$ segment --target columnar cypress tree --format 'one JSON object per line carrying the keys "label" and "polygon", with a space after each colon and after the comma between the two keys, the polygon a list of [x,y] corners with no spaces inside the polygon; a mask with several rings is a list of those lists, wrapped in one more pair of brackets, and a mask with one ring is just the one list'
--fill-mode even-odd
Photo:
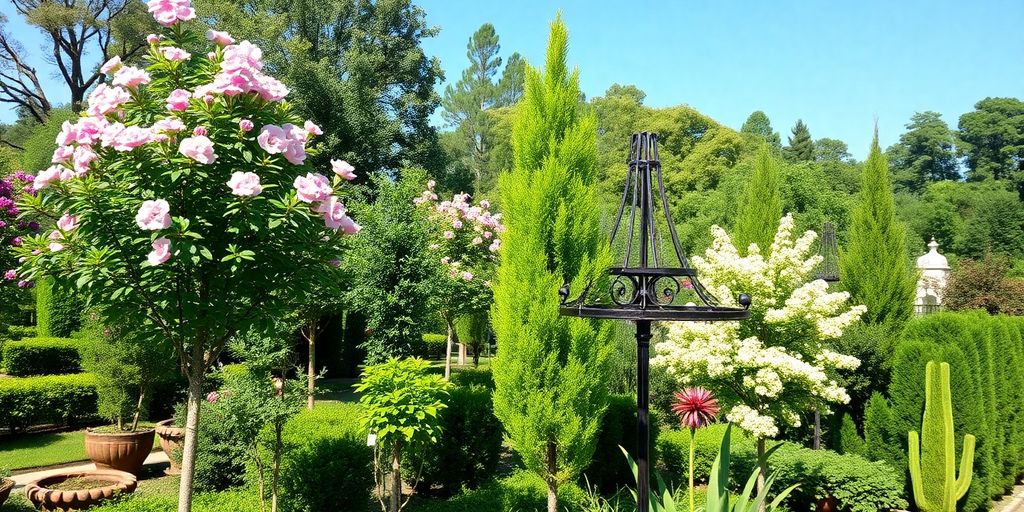
{"label": "columnar cypress tree", "polygon": [[783,212],[780,185],[781,180],[779,164],[772,155],[767,145],[763,144],[759,149],[752,178],[745,188],[737,216],[736,224],[732,234],[737,248],[745,254],[750,244],[755,243],[764,251],[771,246]]}
{"label": "columnar cypress tree", "polygon": [[911,267],[907,251],[905,227],[896,219],[891,180],[886,160],[879,147],[876,132],[868,159],[864,165],[859,203],[853,212],[848,244],[840,259],[843,284],[851,295],[851,303],[867,305],[867,312],[863,318],[870,323],[904,322],[911,317],[916,286],[916,277]]}
{"label": "columnar cypress tree", "polygon": [[506,231],[503,237],[500,262],[494,287],[493,324],[500,349],[493,365],[495,385],[494,408],[514,449],[520,454],[526,466],[544,477],[548,486],[548,512],[557,512],[557,487],[573,479],[589,464],[608,398],[607,381],[610,325],[596,321],[559,316],[559,289],[565,282],[578,293],[593,279],[595,290],[603,287],[604,270],[610,263],[608,243],[600,228],[594,183],[597,169],[596,118],[581,106],[577,72],[566,69],[567,30],[559,18],[552,24],[544,71],[527,68],[524,98],[518,106],[513,127],[514,168],[499,179]]}

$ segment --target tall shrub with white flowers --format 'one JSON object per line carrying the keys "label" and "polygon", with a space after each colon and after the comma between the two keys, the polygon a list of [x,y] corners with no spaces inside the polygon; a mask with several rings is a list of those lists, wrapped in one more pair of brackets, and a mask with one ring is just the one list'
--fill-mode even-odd
{"label": "tall shrub with white flowers", "polygon": [[448,338],[446,352],[445,379],[450,377],[451,352],[455,337],[454,321],[460,316],[470,314],[486,314],[492,301],[491,280],[496,270],[498,252],[501,246],[500,234],[505,230],[500,213],[491,213],[489,200],[482,200],[473,205],[467,193],[455,194],[451,200],[440,201],[434,190],[435,183],[432,179],[427,185],[427,189],[413,202],[431,210],[430,218],[435,228],[436,240],[430,246],[442,268],[439,277],[437,300],[439,313],[446,325]]}
{"label": "tall shrub with white flowers", "polygon": [[226,32],[208,31],[209,53],[195,56],[184,49],[203,45],[181,25],[196,16],[187,0],[148,0],[149,10],[165,29],[162,35],[150,35],[146,69],[128,66],[115,59],[102,65],[110,80],[94,88],[82,117],[62,127],[51,167],[38,173],[20,206],[25,213],[55,220],[55,230],[24,240],[18,252],[23,262],[17,277],[30,281],[41,275],[56,275],[73,282],[90,302],[136,325],[156,343],[172,343],[189,386],[179,510],[189,511],[204,374],[235,333],[266,327],[322,282],[333,279],[343,236],[360,230],[342,203],[343,184],[353,177],[350,167],[338,161],[332,170],[311,169],[305,162],[320,128],[295,116],[285,99],[288,88],[263,72],[262,51],[247,41],[235,42]]}
{"label": "tall shrub with white flowers", "polygon": [[800,414],[812,410],[825,411],[829,405],[849,402],[849,397],[837,380],[837,370],[855,368],[860,364],[856,358],[837,353],[827,348],[827,341],[839,337],[845,328],[858,320],[865,310],[862,305],[849,306],[847,292],[829,292],[826,281],[811,279],[822,257],[811,253],[816,234],[811,230],[794,240],[792,216],[783,217],[767,254],[756,244],[750,244],[747,256],[741,256],[727,233],[717,226],[712,228],[713,242],[704,257],[695,256],[692,261],[703,283],[717,297],[728,301],[740,292],[749,293],[753,299],[750,318],[742,322],[697,323],[681,322],[671,324],[665,340],[656,345],[654,363],[662,366],[687,385],[700,385],[713,389],[723,404],[727,419],[755,436],[762,455],[765,439],[777,436],[780,425],[799,426]]}

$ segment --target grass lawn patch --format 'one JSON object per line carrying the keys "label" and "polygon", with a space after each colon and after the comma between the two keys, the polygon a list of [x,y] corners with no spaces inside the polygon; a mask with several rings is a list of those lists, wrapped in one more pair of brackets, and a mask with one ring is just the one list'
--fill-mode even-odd
{"label": "grass lawn patch", "polygon": [[79,461],[87,460],[84,444],[84,431],[28,434],[0,438],[0,458],[5,466],[13,470],[53,465]]}

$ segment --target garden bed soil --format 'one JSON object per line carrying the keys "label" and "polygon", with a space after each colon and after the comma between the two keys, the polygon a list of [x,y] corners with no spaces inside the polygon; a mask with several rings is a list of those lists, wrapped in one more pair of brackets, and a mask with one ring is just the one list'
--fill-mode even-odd
{"label": "garden bed soil", "polygon": [[49,486],[50,489],[63,491],[66,490],[87,490],[106,486],[111,484],[109,481],[97,478],[85,476],[70,478],[56,484]]}

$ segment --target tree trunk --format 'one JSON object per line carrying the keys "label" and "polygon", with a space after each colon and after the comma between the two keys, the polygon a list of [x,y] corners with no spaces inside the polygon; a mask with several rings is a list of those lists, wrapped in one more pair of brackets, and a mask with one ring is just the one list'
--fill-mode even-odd
{"label": "tree trunk", "polygon": [[447,313],[444,317],[447,329],[447,344],[445,358],[445,370],[444,377],[446,381],[450,380],[451,368],[451,356],[453,345],[453,343],[457,341],[457,336],[454,329],[453,320]]}
{"label": "tree trunk", "polygon": [[397,441],[392,453],[390,508],[390,512],[399,512],[401,505],[402,484],[401,475],[401,446]]}
{"label": "tree trunk", "polygon": [[458,366],[465,366],[466,362],[467,348],[467,344],[459,342],[458,345]]}
{"label": "tree trunk", "polygon": [[273,459],[274,466],[272,475],[271,494],[272,498],[271,505],[272,512],[277,512],[278,508],[278,487],[280,468],[282,445],[282,422],[279,418],[275,423],[275,443]]}
{"label": "tree trunk", "polygon": [[479,344],[473,348],[473,356],[474,368],[479,367],[480,353],[480,349],[481,345]]}
{"label": "tree trunk", "polygon": [[557,447],[554,441],[548,441],[546,461],[547,463],[547,473],[546,478],[548,489],[547,512],[558,512],[557,485],[556,474],[557,476]]}
{"label": "tree trunk", "polygon": [[315,357],[315,346],[317,334],[319,327],[319,320],[311,320],[307,327],[308,331],[306,336],[308,343],[308,353],[307,384],[307,409],[312,410],[315,404],[315,382],[316,378]]}
{"label": "tree trunk", "polygon": [[178,512],[191,512],[193,482],[195,471],[195,462],[198,443],[198,429],[202,396],[202,388],[204,377],[203,366],[201,361],[202,355],[194,356],[192,363],[188,369],[189,390],[187,401],[187,415],[182,455],[181,474],[178,503]]}
{"label": "tree trunk", "polygon": [[[766,478],[768,469],[767,464],[767,460],[765,456],[765,438],[757,438],[757,454],[759,471],[757,479],[757,495],[761,495],[764,491]],[[766,500],[762,500],[758,509],[759,512],[765,512],[766,508]]]}

